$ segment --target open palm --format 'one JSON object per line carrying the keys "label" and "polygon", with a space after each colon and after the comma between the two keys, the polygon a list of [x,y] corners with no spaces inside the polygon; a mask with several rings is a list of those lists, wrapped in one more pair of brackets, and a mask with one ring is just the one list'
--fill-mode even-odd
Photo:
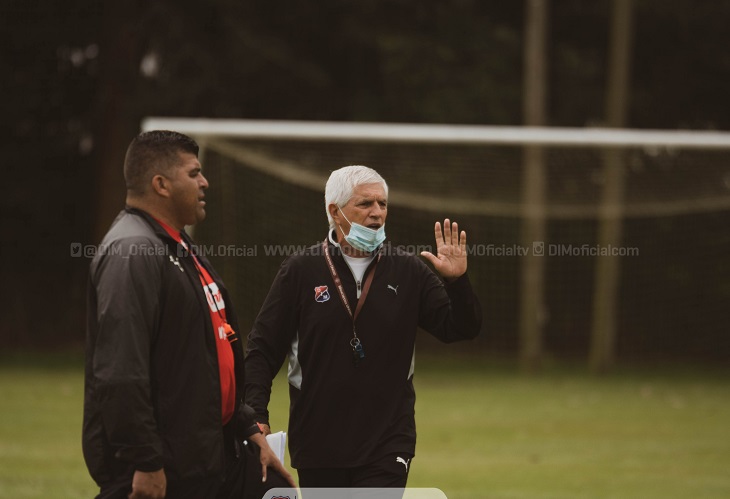
{"label": "open palm", "polygon": [[437,254],[425,251],[420,254],[430,261],[439,274],[445,279],[451,281],[456,279],[465,273],[467,269],[466,231],[459,231],[457,222],[451,223],[449,219],[445,219],[442,230],[440,222],[435,222],[435,234]]}

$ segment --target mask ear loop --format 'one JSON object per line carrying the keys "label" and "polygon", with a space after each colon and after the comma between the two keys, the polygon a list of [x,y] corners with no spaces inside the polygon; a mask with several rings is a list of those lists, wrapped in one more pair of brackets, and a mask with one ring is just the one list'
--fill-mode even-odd
{"label": "mask ear loop", "polygon": [[[350,225],[352,228],[352,222],[350,222],[348,218],[344,215],[344,213],[342,209],[339,205],[336,205],[338,210],[339,210],[343,217]],[[338,223],[337,225],[341,232],[343,236],[343,237],[347,237],[350,234],[345,234],[343,228],[342,230],[341,224]]]}
{"label": "mask ear loop", "polygon": [[342,215],[348,223],[348,224],[352,225],[352,222],[350,221],[349,220],[344,213],[344,212],[341,207],[337,206],[338,209]]}

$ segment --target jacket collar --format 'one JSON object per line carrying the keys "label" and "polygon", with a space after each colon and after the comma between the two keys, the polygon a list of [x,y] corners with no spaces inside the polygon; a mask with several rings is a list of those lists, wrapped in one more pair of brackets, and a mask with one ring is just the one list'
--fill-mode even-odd
{"label": "jacket collar", "polygon": [[[125,207],[125,211],[130,214],[138,216],[144,219],[152,229],[157,236],[164,240],[169,242],[174,245],[179,244],[174,239],[150,214],[143,210],[126,205]],[[185,231],[181,229],[180,234],[182,239],[190,246],[192,241]]]}

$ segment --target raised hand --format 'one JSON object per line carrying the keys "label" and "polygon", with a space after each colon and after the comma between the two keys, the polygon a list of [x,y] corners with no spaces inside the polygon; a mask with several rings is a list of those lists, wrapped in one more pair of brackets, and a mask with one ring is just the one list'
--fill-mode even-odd
{"label": "raised hand", "polygon": [[440,222],[435,222],[435,234],[437,255],[425,251],[420,254],[430,261],[436,270],[442,277],[448,281],[453,281],[465,273],[467,268],[466,231],[461,231],[460,235],[457,222],[451,223],[449,219],[445,219],[443,226],[443,233]]}

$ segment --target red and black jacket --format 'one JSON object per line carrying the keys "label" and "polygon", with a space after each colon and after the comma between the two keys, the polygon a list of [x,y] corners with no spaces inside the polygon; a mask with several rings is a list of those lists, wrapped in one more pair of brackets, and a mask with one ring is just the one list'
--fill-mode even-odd
{"label": "red and black jacket", "polygon": [[[221,419],[220,385],[215,342],[208,305],[191,255],[168,235],[152,217],[139,210],[128,208],[120,213],[102,242],[98,253],[91,264],[88,291],[87,332],[83,437],[83,452],[91,476],[100,486],[134,470],[152,471],[163,467],[169,480],[223,476],[226,447]],[[242,405],[245,379],[241,341],[231,343],[234,352],[237,394],[241,409],[233,421],[242,437],[257,431],[251,409]],[[235,313],[222,281],[205,258],[198,257],[220,288],[225,301],[228,322],[238,331]],[[189,248],[193,242],[183,233]]]}

